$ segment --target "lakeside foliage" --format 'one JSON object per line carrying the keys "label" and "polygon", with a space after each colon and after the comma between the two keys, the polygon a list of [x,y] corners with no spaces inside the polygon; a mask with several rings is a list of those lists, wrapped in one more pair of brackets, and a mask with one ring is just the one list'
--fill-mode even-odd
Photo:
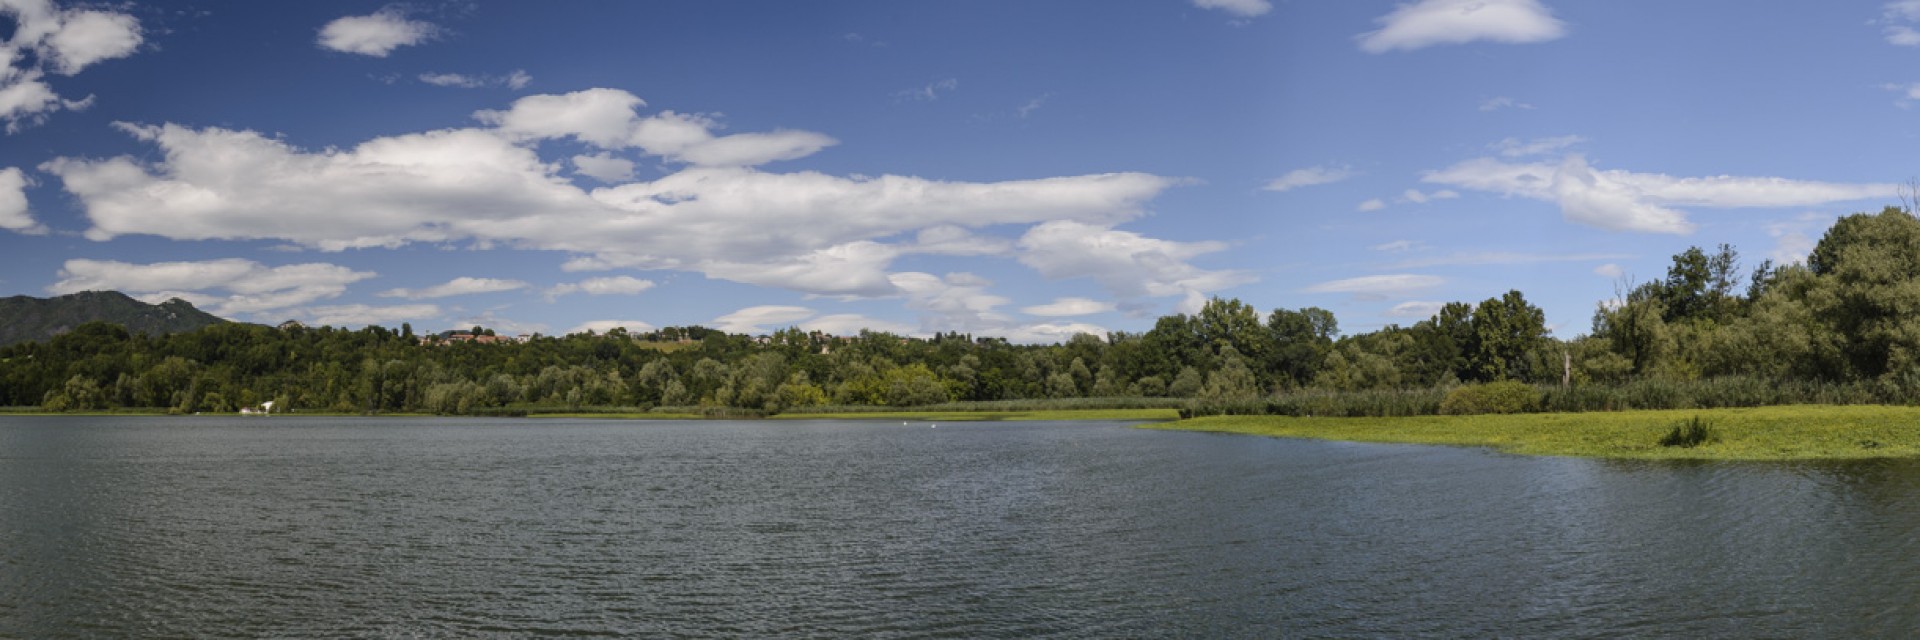
{"label": "lakeside foliage", "polygon": [[955,403],[1053,403],[1035,408],[1179,408],[1185,415],[1406,416],[1460,413],[1745,407],[1784,404],[1911,404],[1920,394],[1920,223],[1902,209],[1840,218],[1801,266],[1765,262],[1746,272],[1732,246],[1676,254],[1665,278],[1636,285],[1623,281],[1616,299],[1597,305],[1590,334],[1565,340],[1549,335],[1542,312],[1516,290],[1473,304],[1454,301],[1419,323],[1342,336],[1332,312],[1311,307],[1260,312],[1237,299],[1213,299],[1195,313],[1164,316],[1147,332],[1082,335],[1054,345],[1016,345],[1001,339],[942,333],[925,340],[872,331],[844,338],[790,328],[759,339],[695,327],[498,341],[422,341],[409,327],[349,329],[221,324],[169,335],[149,335],[109,324],[86,324],[51,340],[0,347],[0,404],[77,412],[147,407],[182,412],[228,412],[270,401],[293,411],[509,415],[589,409],[731,417],[923,407],[941,410]]}

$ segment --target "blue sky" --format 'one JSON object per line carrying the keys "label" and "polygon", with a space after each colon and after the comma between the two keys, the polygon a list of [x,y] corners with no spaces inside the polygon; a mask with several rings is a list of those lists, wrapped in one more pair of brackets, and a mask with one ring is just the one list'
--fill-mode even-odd
{"label": "blue sky", "polygon": [[153,301],[178,296],[232,320],[453,328],[482,324],[509,333],[700,324],[754,334],[792,325],[849,334],[866,327],[917,335],[954,330],[1048,343],[1081,331],[1147,330],[1156,316],[1193,309],[1209,296],[1236,297],[1260,308],[1331,308],[1347,333],[1419,321],[1445,301],[1477,301],[1517,288],[1544,309],[1558,337],[1586,333],[1593,309],[1623,282],[1661,278],[1672,253],[1730,242],[1747,264],[1799,261],[1836,217],[1898,203],[1898,186],[1920,175],[1911,159],[1920,107],[1920,1],[1801,3],[1502,0],[1183,0],[926,3],[742,2],[78,3],[0,0],[0,296],[114,288]]}

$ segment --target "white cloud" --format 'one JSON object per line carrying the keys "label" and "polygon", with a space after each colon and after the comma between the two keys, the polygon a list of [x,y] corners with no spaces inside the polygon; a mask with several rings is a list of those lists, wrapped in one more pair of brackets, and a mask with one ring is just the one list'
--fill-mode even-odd
{"label": "white cloud", "polygon": [[1420,0],[1412,3],[1402,4],[1388,14],[1376,19],[1381,29],[1356,36],[1362,51],[1376,54],[1396,50],[1413,50],[1441,44],[1460,44],[1482,40],[1506,43],[1535,43],[1558,39],[1565,34],[1564,24],[1537,0]]}
{"label": "white cloud", "polygon": [[462,276],[445,283],[421,289],[412,289],[398,288],[378,293],[382,297],[393,297],[413,299],[431,299],[463,295],[509,291],[526,288],[530,284],[518,280],[468,277]]}
{"label": "white cloud", "polygon": [[1500,96],[1483,101],[1478,110],[1485,112],[1494,111],[1502,109],[1513,109],[1530,110],[1536,108],[1531,104],[1517,101],[1510,97],[1504,96]]}
{"label": "white cloud", "polygon": [[1375,198],[1360,202],[1356,207],[1356,211],[1365,212],[1377,211],[1385,208],[1387,204],[1383,199]]}
{"label": "white cloud", "polygon": [[623,158],[613,157],[609,152],[602,152],[594,155],[576,155],[571,159],[575,167],[575,172],[608,183],[616,183],[632,179],[634,175],[635,162]]}
{"label": "white cloud", "polygon": [[1911,23],[1920,22],[1920,0],[1901,0],[1884,4],[1881,22],[1887,43],[1899,46],[1920,46],[1920,32],[1905,24],[1897,24],[1901,22]]}
{"label": "white cloud", "polygon": [[1051,303],[1022,308],[1023,312],[1032,315],[1052,317],[1061,317],[1087,315],[1114,311],[1116,307],[1114,303],[1099,301],[1078,297],[1057,298]]}
{"label": "white cloud", "polygon": [[1430,318],[1437,314],[1446,303],[1437,301],[1408,301],[1397,304],[1384,314],[1390,317],[1417,318]]}
{"label": "white cloud", "polygon": [[813,132],[789,130],[747,133],[716,137],[710,131],[720,126],[711,117],[667,111],[643,118],[634,111],[647,103],[626,91],[598,88],[564,94],[527,96],[515,101],[508,110],[484,110],[474,113],[476,119],[495,126],[499,132],[519,141],[570,138],[604,149],[638,148],[671,161],[710,166],[755,166],[771,162],[801,158],[838,143],[834,138]]}
{"label": "white cloud", "polygon": [[1630,254],[1605,253],[1567,254],[1538,254],[1511,252],[1478,252],[1474,253],[1457,253],[1447,256],[1403,261],[1387,267],[1391,269],[1416,269],[1440,266],[1472,266],[1533,264],[1557,262],[1584,262],[1598,260],[1628,259],[1636,257]]}
{"label": "white cloud", "polygon": [[62,110],[83,110],[92,104],[92,96],[76,100],[63,99],[44,81],[48,72],[69,77],[96,63],[132,55],[143,42],[143,32],[137,19],[123,13],[90,9],[61,9],[48,0],[0,0],[0,18],[10,18],[14,28],[10,38],[0,42],[0,117],[9,133],[42,122],[53,113]]}
{"label": "white cloud", "polygon": [[946,78],[941,80],[935,81],[920,87],[905,89],[894,92],[893,96],[898,100],[935,101],[943,94],[957,90],[958,82],[956,78]]}
{"label": "white cloud", "polygon": [[1116,295],[1124,297],[1188,295],[1215,291],[1252,281],[1251,275],[1231,270],[1210,271],[1198,268],[1187,262],[1195,257],[1224,250],[1227,245],[1219,242],[1178,242],[1156,239],[1099,225],[1064,220],[1043,223],[1032,228],[1018,241],[1021,262],[1054,279],[1091,277]]}
{"label": "white cloud", "polygon": [[432,304],[421,304],[386,306],[373,306],[362,304],[340,305],[302,308],[292,310],[298,317],[305,318],[307,323],[316,326],[336,326],[345,328],[419,320],[431,319],[440,315],[440,308]]}
{"label": "white cloud", "polygon": [[1593,271],[1594,274],[1611,279],[1617,279],[1623,276],[1625,272],[1623,268],[1619,265],[1614,263],[1608,263],[1597,266]]}
{"label": "white cloud", "polygon": [[1886,42],[1898,46],[1920,46],[1920,33],[1905,25],[1891,25],[1885,28]]}
{"label": "white cloud", "polygon": [[640,279],[629,276],[615,276],[611,277],[590,278],[577,283],[566,283],[555,286],[547,290],[546,295],[550,301],[561,296],[577,293],[599,296],[604,295],[635,295],[650,289],[657,285],[653,281]]}
{"label": "white cloud", "polygon": [[1269,0],[1191,0],[1194,6],[1204,9],[1220,10],[1241,18],[1250,18],[1262,15],[1270,11],[1272,7]]}
{"label": "white cloud", "polygon": [[817,312],[806,307],[777,305],[763,305],[744,308],[711,320],[712,328],[728,333],[754,335],[765,334],[815,316]]}
{"label": "white cloud", "polygon": [[944,278],[916,271],[889,275],[889,281],[907,296],[906,308],[921,312],[921,329],[928,334],[934,331],[962,331],[989,333],[1002,331],[1013,319],[995,309],[1011,302],[1008,298],[986,292],[991,282],[969,273],[949,273]]}
{"label": "white cloud", "polygon": [[0,169],[0,228],[28,235],[41,235],[47,233],[47,228],[34,220],[31,214],[25,191],[28,182],[23,172],[17,168]]}
{"label": "white cloud", "polygon": [[421,44],[435,37],[439,31],[437,26],[428,22],[408,19],[402,10],[391,6],[369,15],[343,17],[330,22],[320,30],[317,43],[320,47],[336,51],[384,58],[399,47]]}
{"label": "white cloud", "polygon": [[[67,260],[58,275],[60,279],[46,289],[51,293],[62,294],[93,290],[119,290],[133,295],[165,293],[167,297],[181,297],[210,306],[209,311],[223,317],[246,313],[262,314],[340,296],[349,284],[374,277],[376,273],[355,271],[347,267],[324,263],[311,263],[269,267],[250,260],[234,258],[193,262],[166,262],[142,264],[84,259]],[[216,289],[226,290],[225,297],[205,292]]]}
{"label": "white cloud", "polygon": [[598,334],[604,334],[615,328],[622,328],[631,333],[644,333],[653,331],[656,327],[649,323],[633,320],[595,320],[582,323],[567,331],[566,334],[577,334],[591,332]]}
{"label": "white cloud", "polygon": [[1437,276],[1406,274],[1365,276],[1318,283],[1302,290],[1307,293],[1343,293],[1352,294],[1361,299],[1381,299],[1436,287],[1445,283],[1445,279]]}
{"label": "white cloud", "polygon": [[454,73],[422,73],[417,76],[417,80],[431,85],[454,88],[504,88],[519,90],[530,84],[532,77],[523,70],[516,70],[508,74],[500,76],[490,75],[473,75]]}
{"label": "white cloud", "polygon": [[1283,192],[1297,188],[1335,183],[1349,178],[1357,174],[1348,166],[1315,166],[1291,171],[1267,183],[1262,189],[1270,191]]}
{"label": "white cloud", "polygon": [[44,50],[50,51],[55,62],[54,70],[63,75],[72,75],[97,62],[131,55],[143,41],[142,30],[137,20],[130,15],[94,10],[63,11],[60,27],[44,40]]}
{"label": "white cloud", "polygon": [[1559,137],[1539,138],[1524,141],[1510,137],[1490,146],[1506,157],[1527,157],[1551,154],[1587,141],[1584,137],[1576,135],[1568,135]]}
{"label": "white cloud", "polygon": [[1052,93],[1046,93],[1034,98],[1015,110],[1016,116],[1020,118],[1026,118],[1039,109],[1052,97]]}
{"label": "white cloud", "polygon": [[1695,227],[1677,207],[1748,208],[1803,206],[1895,196],[1898,186],[1890,184],[1856,184],[1790,180],[1785,178],[1720,176],[1693,178],[1677,178],[1661,174],[1593,170],[1581,155],[1568,155],[1558,163],[1513,164],[1490,158],[1468,160],[1442,170],[1425,173],[1423,182],[1555,202],[1569,221],[1608,230],[1681,234],[1690,233]]}
{"label": "white cloud", "polygon": [[[1135,172],[982,183],[950,182],[898,176],[840,177],[814,172],[772,173],[741,166],[690,166],[655,180],[584,190],[562,174],[565,164],[542,159],[535,150],[541,140],[564,136],[621,145],[635,135],[654,145],[673,143],[672,136],[638,126],[632,108],[642,103],[627,93],[604,91],[524,98],[509,112],[482,116],[501,128],[452,129],[375,138],[350,147],[308,151],[256,132],[167,125],[119,127],[161,152],[158,160],[59,158],[40,165],[81,202],[92,226],[85,234],[93,240],[143,233],[175,239],[269,239],[325,250],[456,242],[570,253],[569,269],[637,268],[694,271],[713,277],[829,295],[893,295],[885,270],[893,258],[912,253],[983,253],[1006,250],[1004,241],[964,233],[973,228],[1065,221],[1104,227],[1141,216],[1146,202],[1180,181]],[[563,99],[545,117],[521,107],[555,97]],[[916,233],[929,234],[925,245],[893,242]]]}
{"label": "white cloud", "polygon": [[1028,344],[1044,344],[1063,343],[1080,334],[1088,334],[1104,339],[1109,330],[1102,326],[1086,323],[1065,321],[1032,324],[1015,327],[1008,331],[1005,336],[1010,342]]}
{"label": "white cloud", "polygon": [[1440,190],[1430,193],[1424,193],[1416,189],[1408,189],[1395,201],[1400,203],[1425,204],[1435,200],[1453,199],[1459,197],[1459,193],[1449,190]]}
{"label": "white cloud", "polygon": [[1895,100],[1895,104],[1903,109],[1910,108],[1915,101],[1920,99],[1920,83],[1902,84],[1889,83],[1881,85],[1882,89],[1899,93],[1900,97]]}
{"label": "white cloud", "polygon": [[1823,235],[1826,229],[1836,220],[1832,217],[1813,212],[1807,212],[1788,220],[1769,223],[1764,227],[1769,236],[1775,239],[1776,245],[1769,253],[1769,258],[1779,265],[1798,264],[1803,263],[1817,245],[1816,237]]}
{"label": "white cloud", "polygon": [[899,335],[913,335],[914,328],[904,324],[871,318],[856,314],[831,314],[811,319],[799,324],[798,328],[805,331],[820,331],[828,334],[846,336],[857,335],[862,329]]}
{"label": "white cloud", "polygon": [[1411,250],[1425,243],[1418,241],[1403,239],[1371,246],[1369,248],[1375,251],[1392,252],[1402,252]]}

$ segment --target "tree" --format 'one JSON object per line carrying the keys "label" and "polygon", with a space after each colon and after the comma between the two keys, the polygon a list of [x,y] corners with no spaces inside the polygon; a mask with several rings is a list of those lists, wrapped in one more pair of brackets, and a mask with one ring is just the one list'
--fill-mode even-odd
{"label": "tree", "polygon": [[1544,312],[1528,303],[1519,291],[1511,290],[1499,298],[1489,298],[1476,307],[1471,322],[1477,349],[1473,357],[1473,368],[1480,380],[1494,381],[1510,379],[1528,381],[1535,372],[1527,370],[1526,356],[1544,341],[1548,332],[1544,324]]}
{"label": "tree", "polygon": [[1841,218],[1816,245],[1806,265],[1821,284],[1806,298],[1815,315],[1828,321],[1833,331],[1844,337],[1846,357],[1851,369],[1861,377],[1875,377],[1920,366],[1920,279],[1920,220],[1897,208],[1889,206],[1877,215],[1857,214]]}
{"label": "tree", "polygon": [[1315,306],[1292,311],[1277,309],[1269,314],[1265,328],[1272,346],[1264,367],[1279,386],[1297,388],[1310,384],[1321,369],[1338,331],[1333,313]]}

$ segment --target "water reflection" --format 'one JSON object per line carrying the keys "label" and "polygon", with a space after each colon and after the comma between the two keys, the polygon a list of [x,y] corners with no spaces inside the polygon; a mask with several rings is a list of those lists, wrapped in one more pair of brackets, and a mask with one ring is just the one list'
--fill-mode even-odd
{"label": "water reflection", "polygon": [[1339,443],[1132,430],[1120,424],[944,424],[937,430],[873,423],[614,423],[585,421],[80,419],[0,418],[0,637],[417,635],[954,636],[1721,636],[1890,635],[1920,626],[1920,572],[1915,566],[1920,460],[1801,464],[1652,463],[1510,456],[1469,449]]}

